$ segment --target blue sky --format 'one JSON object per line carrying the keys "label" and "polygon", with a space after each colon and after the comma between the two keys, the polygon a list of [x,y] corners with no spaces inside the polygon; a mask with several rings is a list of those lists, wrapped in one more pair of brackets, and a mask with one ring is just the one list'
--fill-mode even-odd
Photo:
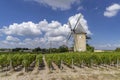
{"label": "blue sky", "polygon": [[[83,20],[87,21],[86,27],[87,27],[92,34],[91,35],[92,39],[88,41],[90,42],[89,43],[97,49],[115,49],[116,47],[120,47],[120,36],[119,38],[120,30],[120,1],[118,0],[59,0],[61,1],[53,0],[1,0],[0,3],[0,44],[1,44],[0,48],[4,48],[21,47],[29,47],[29,48],[41,46],[39,47],[48,47],[49,43],[48,39],[53,41],[53,47],[59,46],[60,44],[64,44],[64,42],[66,34],[68,34],[69,30],[63,30],[65,29],[69,29],[66,27],[69,18],[76,15],[80,13],[84,16]],[[45,27],[42,26],[47,26]],[[55,43],[57,42],[58,44]]]}

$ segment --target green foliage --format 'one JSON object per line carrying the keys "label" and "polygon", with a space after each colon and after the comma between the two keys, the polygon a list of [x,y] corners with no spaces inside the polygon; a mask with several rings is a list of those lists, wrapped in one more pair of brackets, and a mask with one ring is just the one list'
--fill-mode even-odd
{"label": "green foliage", "polygon": [[87,51],[92,52],[94,52],[94,47],[93,47],[88,44],[86,44],[87,50]]}
{"label": "green foliage", "polygon": [[[86,66],[91,67],[92,64],[98,65],[102,65],[104,64],[108,65],[112,64],[117,65],[120,60],[120,53],[118,52],[103,52],[99,53],[89,52],[74,52],[70,53],[61,53],[57,54],[59,53],[49,54],[45,54],[45,58],[48,65],[49,65],[50,67],[52,62],[56,63],[60,68],[61,61],[62,62],[70,67],[71,67],[72,63],[77,66],[81,66],[82,65]],[[0,57],[0,66],[5,67],[5,66],[9,66],[10,65],[10,61],[12,61],[12,65],[14,69],[17,66],[22,65],[27,69],[33,61],[36,61],[36,65],[38,66],[43,63],[42,56],[43,58],[42,54],[31,54],[27,53],[23,54],[19,53],[9,54],[11,53],[6,54],[8,53],[4,54],[4,53],[2,54],[1,52]]]}
{"label": "green foliage", "polygon": [[42,50],[40,49],[42,48],[38,47],[34,49],[33,48],[33,52],[40,52]]}
{"label": "green foliage", "polygon": [[59,51],[62,52],[68,52],[68,47],[65,45],[63,45],[59,47]]}
{"label": "green foliage", "polygon": [[87,53],[83,52],[79,52],[81,53],[77,52],[76,53],[75,52],[71,53],[67,53],[53,54],[47,54],[45,55],[47,63],[50,65],[48,66],[51,66],[51,62],[55,62],[58,66],[62,63],[60,62],[63,61],[63,63],[71,67],[72,63],[73,60],[74,65],[80,66],[83,65],[90,67],[91,67],[91,64],[100,65],[106,64],[107,65],[113,64],[117,64],[117,61],[120,61],[120,54],[118,53],[103,52],[101,53],[93,53],[87,52],[89,53],[85,52]]}
{"label": "green foliage", "polygon": [[116,48],[115,50],[116,52],[120,52],[120,48]]}
{"label": "green foliage", "polygon": [[3,67],[8,65],[9,64],[8,57],[6,54],[4,55],[0,55],[0,65]]}
{"label": "green foliage", "polygon": [[12,48],[12,52],[17,52],[25,50],[30,50],[27,48],[14,48],[13,50]]}
{"label": "green foliage", "polygon": [[34,54],[27,54],[23,56],[23,64],[26,68],[27,67],[34,61],[35,61],[36,57],[36,55]]}
{"label": "green foliage", "polygon": [[38,54],[36,58],[36,66],[38,66],[43,63],[43,59],[42,61],[43,57],[42,54]]}
{"label": "green foliage", "polygon": [[0,66],[4,67],[5,66],[9,66],[11,61],[12,61],[12,64],[13,68],[18,67],[16,66],[23,65],[24,67],[28,67],[34,60],[35,62],[36,57],[36,54],[28,54],[30,53],[22,54],[18,53],[14,54],[9,54],[11,53],[6,54],[8,53],[4,54],[5,53],[1,54],[0,55]]}

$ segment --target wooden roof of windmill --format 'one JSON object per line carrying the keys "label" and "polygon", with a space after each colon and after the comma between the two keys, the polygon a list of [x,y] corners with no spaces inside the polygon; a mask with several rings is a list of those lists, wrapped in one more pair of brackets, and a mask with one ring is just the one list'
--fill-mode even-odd
{"label": "wooden roof of windmill", "polygon": [[79,21],[76,28],[75,29],[75,33],[77,34],[81,34],[82,33],[87,34],[87,32],[86,31],[80,23],[80,21]]}

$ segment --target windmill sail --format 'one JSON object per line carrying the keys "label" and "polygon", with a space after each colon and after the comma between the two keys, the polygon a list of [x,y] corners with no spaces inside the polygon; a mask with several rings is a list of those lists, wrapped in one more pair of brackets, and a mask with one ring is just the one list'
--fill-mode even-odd
{"label": "windmill sail", "polygon": [[75,29],[75,33],[86,33],[86,31],[83,27],[80,22],[78,22],[77,27]]}
{"label": "windmill sail", "polygon": [[81,14],[78,18],[78,19],[73,29],[75,31],[76,28],[78,23],[79,22],[82,15]]}

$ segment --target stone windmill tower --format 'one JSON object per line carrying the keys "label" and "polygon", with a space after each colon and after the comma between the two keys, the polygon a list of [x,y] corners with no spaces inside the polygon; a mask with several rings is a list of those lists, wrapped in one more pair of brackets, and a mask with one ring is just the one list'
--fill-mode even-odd
{"label": "stone windmill tower", "polygon": [[90,37],[88,37],[86,32],[82,25],[81,26],[80,20],[82,15],[81,14],[78,18],[78,19],[74,27],[72,29],[72,26],[70,22],[71,21],[68,21],[69,25],[69,27],[71,31],[68,37],[67,42],[71,37],[71,35],[74,39],[74,52],[78,51],[79,52],[86,51],[86,43],[87,39],[90,39]]}

